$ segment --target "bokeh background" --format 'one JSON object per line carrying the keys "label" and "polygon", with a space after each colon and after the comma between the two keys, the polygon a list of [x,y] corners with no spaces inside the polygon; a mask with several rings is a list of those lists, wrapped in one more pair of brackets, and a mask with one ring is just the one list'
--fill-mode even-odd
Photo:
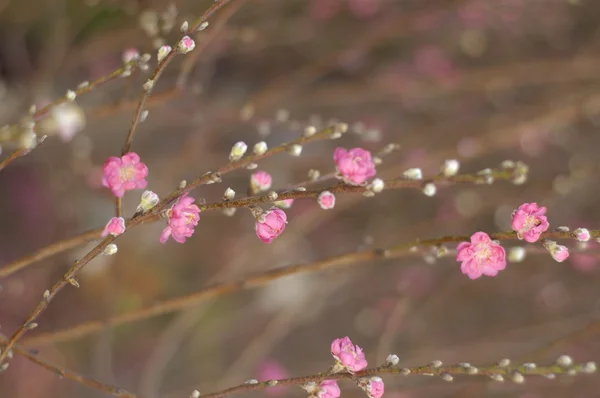
{"label": "bokeh background", "polygon": [[[391,142],[402,145],[378,167],[380,176],[395,177],[409,167],[421,167],[426,175],[435,174],[445,159],[459,158],[464,172],[474,172],[512,158],[530,165],[530,178],[525,185],[506,184],[446,186],[432,199],[415,190],[387,191],[373,198],[340,194],[335,209],[323,212],[314,200],[298,200],[288,212],[289,224],[284,234],[269,246],[255,238],[251,213],[241,209],[231,218],[216,212],[204,213],[194,236],[185,245],[158,243],[162,222],[137,228],[121,238],[117,255],[97,258],[80,273],[81,289],[65,288],[40,319],[35,333],[63,330],[87,320],[101,320],[195,292],[211,283],[238,280],[250,273],[374,247],[384,247],[414,239],[510,229],[510,212],[522,203],[534,201],[547,206],[551,226],[598,228],[600,88],[600,3],[587,0],[237,0],[214,16],[207,31],[197,33],[197,51],[174,60],[154,89],[148,119],[140,126],[133,148],[150,167],[150,189],[165,195],[179,183],[225,164],[232,143],[266,141],[271,147],[299,136],[306,125],[322,126],[335,119],[348,123],[351,131],[340,140],[306,146],[300,158],[280,155],[261,162],[260,168],[273,174],[276,189],[305,179],[309,169],[333,171],[333,148],[361,146],[375,152]],[[583,252],[573,253],[567,262],[558,264],[541,250],[533,250],[523,263],[509,265],[498,277],[469,281],[451,256],[437,260],[416,256],[283,279],[260,288],[219,297],[188,309],[55,344],[34,347],[44,357],[89,376],[132,390],[147,398],[187,397],[194,388],[207,393],[255,378],[308,375],[330,367],[329,343],[347,334],[366,351],[370,364],[381,364],[389,353],[396,353],[407,367],[435,360],[490,364],[502,358],[552,362],[559,354],[570,353],[577,362],[599,359],[598,327],[583,329],[597,319],[600,310],[597,242]],[[153,54],[162,42],[174,43],[183,20],[193,20],[212,4],[213,0],[159,1],[0,0],[0,125],[17,122],[33,104],[47,104],[85,80],[93,80],[119,67],[124,49],[134,47]],[[37,149],[0,172],[0,260],[3,265],[58,240],[104,225],[114,213],[114,200],[99,180],[104,159],[119,153],[148,72],[138,72],[77,98],[74,123],[56,131]],[[454,397],[598,397],[600,382],[595,375],[551,380],[529,378],[524,385],[494,383],[479,377],[459,377],[451,384],[436,378],[385,376],[387,398]],[[0,281],[0,332],[11,335],[52,284],[93,245],[85,245],[34,264]],[[0,397],[102,397],[103,393],[85,388],[16,357],[0,379]],[[200,188],[193,196],[215,202],[229,186],[242,195],[248,187],[249,170],[228,174],[223,183]],[[343,396],[361,397],[364,393],[347,381],[341,383]],[[131,215],[140,197],[134,192],[125,198],[125,213]],[[301,398],[305,391],[295,387],[274,394]],[[577,330],[585,330],[555,346],[547,344]],[[15,149],[5,142],[2,157]]]}

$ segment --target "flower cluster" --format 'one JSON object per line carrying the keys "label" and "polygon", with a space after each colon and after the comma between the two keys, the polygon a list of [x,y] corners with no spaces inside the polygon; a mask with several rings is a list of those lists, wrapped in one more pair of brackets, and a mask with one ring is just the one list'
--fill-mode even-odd
{"label": "flower cluster", "polygon": [[[461,262],[461,271],[471,279],[477,279],[483,275],[490,276],[496,276],[498,272],[506,268],[506,254],[504,249],[497,241],[493,241],[487,233],[477,232],[471,236],[470,242],[462,242],[457,247],[457,261]],[[547,219],[545,207],[539,207],[537,203],[524,203],[512,213],[512,228],[516,233],[517,237],[531,243],[539,241],[542,234],[548,230],[550,225]],[[558,263],[564,261],[569,257],[569,249],[550,240],[544,239],[542,245]],[[576,239],[586,243],[591,237],[590,232],[584,228],[579,228],[573,233]],[[524,252],[517,257],[523,258]],[[511,254],[511,258],[518,258]]]}

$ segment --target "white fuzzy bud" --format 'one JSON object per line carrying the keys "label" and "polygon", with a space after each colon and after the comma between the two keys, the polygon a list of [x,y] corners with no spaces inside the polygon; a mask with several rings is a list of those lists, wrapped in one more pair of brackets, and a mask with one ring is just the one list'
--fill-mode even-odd
{"label": "white fuzzy bud", "polygon": [[141,195],[141,199],[139,204],[137,207],[136,212],[142,212],[144,213],[150,210],[158,204],[160,199],[157,194],[151,191],[147,190]]}
{"label": "white fuzzy bud", "polygon": [[148,79],[143,85],[143,89],[146,91],[151,91],[154,85],[154,81],[150,79]]}
{"label": "white fuzzy bud", "polygon": [[66,98],[70,101],[74,101],[75,100],[77,96],[75,91],[71,90],[68,90],[66,94]]}
{"label": "white fuzzy bud", "polygon": [[227,188],[224,194],[224,198],[228,200],[230,200],[234,199],[235,195],[236,194],[234,190],[230,188]]}
{"label": "white fuzzy bud", "polygon": [[188,21],[184,21],[181,26],[180,28],[180,32],[182,33],[186,33],[187,32],[189,28],[189,24]]}
{"label": "white fuzzy bud", "polygon": [[379,193],[383,191],[385,187],[385,182],[381,179],[377,178],[373,180],[370,185],[370,190],[375,193]]}
{"label": "white fuzzy bud", "polygon": [[199,398],[201,395],[201,393],[197,390],[195,390],[191,393],[190,398]]}
{"label": "white fuzzy bud", "polygon": [[423,193],[427,196],[431,197],[435,195],[437,191],[435,184],[431,183],[427,183],[423,188]]}
{"label": "white fuzzy bud", "polygon": [[307,126],[304,130],[304,136],[306,137],[310,137],[314,135],[317,131],[315,127],[311,125],[309,126]]}
{"label": "white fuzzy bud", "polygon": [[302,152],[303,147],[301,145],[295,144],[288,149],[289,154],[293,156],[300,156]]}
{"label": "white fuzzy bud", "polygon": [[111,243],[107,245],[103,252],[103,254],[108,255],[113,255],[117,253],[118,249],[117,245],[113,243]]}
{"label": "white fuzzy bud", "polygon": [[396,366],[399,362],[399,358],[398,356],[394,354],[389,354],[386,360],[386,363],[391,366]]}
{"label": "white fuzzy bud", "polygon": [[412,168],[403,172],[403,176],[408,179],[415,180],[420,180],[423,178],[422,171],[420,168]]}
{"label": "white fuzzy bud", "polygon": [[204,22],[203,23],[199,25],[198,30],[198,31],[202,31],[206,29],[209,25],[209,22],[206,21]]}
{"label": "white fuzzy bud", "polygon": [[446,160],[442,168],[442,174],[446,177],[451,177],[457,174],[459,170],[460,166],[459,160],[451,159],[450,160]]}
{"label": "white fuzzy bud", "polygon": [[242,158],[246,152],[248,148],[246,143],[245,143],[241,141],[235,144],[232,148],[229,156],[229,160],[232,161],[236,161]]}
{"label": "white fuzzy bud", "polygon": [[172,50],[172,47],[168,45],[162,45],[158,50],[157,55],[157,59],[159,63],[163,61]]}
{"label": "white fuzzy bud", "polygon": [[567,355],[562,355],[557,359],[556,364],[562,367],[568,367],[572,365],[573,363],[573,361],[571,357]]}
{"label": "white fuzzy bud", "polygon": [[259,142],[254,145],[253,152],[255,155],[260,156],[264,154],[268,149],[266,142],[262,141],[260,142]]}

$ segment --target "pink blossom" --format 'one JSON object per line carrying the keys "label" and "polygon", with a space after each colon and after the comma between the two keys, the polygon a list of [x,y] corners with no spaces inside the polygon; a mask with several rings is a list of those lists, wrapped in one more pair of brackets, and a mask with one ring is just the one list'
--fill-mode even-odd
{"label": "pink blossom", "polygon": [[339,398],[341,394],[341,391],[337,383],[337,381],[333,380],[325,380],[319,384],[319,390],[317,393],[317,398]]}
{"label": "pink blossom", "polygon": [[589,230],[585,228],[577,228],[574,232],[577,240],[582,242],[586,242],[590,240],[591,236]]}
{"label": "pink blossom", "polygon": [[334,340],[331,345],[331,353],[334,358],[350,372],[354,372],[359,371],[367,367],[367,361],[364,353],[361,348],[353,344],[349,337],[342,337],[344,338]]}
{"label": "pink blossom", "polygon": [[269,244],[283,232],[287,223],[287,217],[284,211],[276,207],[273,207],[256,218],[255,230],[258,237],[265,243]]}
{"label": "pink blossom", "polygon": [[109,157],[104,166],[103,173],[102,184],[106,187],[110,188],[115,196],[120,198],[124,196],[125,192],[129,190],[146,188],[148,183],[146,179],[148,175],[148,169],[146,165],[140,161],[140,157],[134,152],[129,152],[120,158],[116,157]]}
{"label": "pink blossom", "polygon": [[321,208],[325,210],[330,209],[332,209],[335,205],[335,199],[336,199],[334,194],[328,191],[322,191],[318,197],[318,202]]}
{"label": "pink blossom", "polygon": [[102,237],[106,237],[110,234],[114,236],[120,235],[124,233],[126,228],[125,226],[125,222],[124,218],[120,217],[112,217],[105,227],[105,228],[101,235]]}
{"label": "pink blossom", "polygon": [[195,227],[197,226],[200,219],[200,209],[194,203],[195,199],[190,197],[186,192],[168,212],[168,225],[162,232],[160,238],[160,242],[164,244],[171,236],[177,243],[185,243],[186,239],[193,235]]}
{"label": "pink blossom", "polygon": [[361,148],[354,148],[349,151],[343,148],[337,148],[334,153],[334,160],[336,163],[338,172],[345,183],[352,185],[361,185],[365,183],[368,178],[373,177],[376,173],[375,165],[372,160],[370,152]]}
{"label": "pink blossom", "polygon": [[546,211],[546,207],[540,207],[535,203],[525,203],[512,213],[512,229],[516,231],[519,239],[523,239],[531,243],[535,242],[539,239],[541,234],[549,229],[549,224],[545,215]]}
{"label": "pink blossom", "polygon": [[195,48],[195,43],[193,39],[188,36],[184,36],[180,41],[178,44],[178,49],[177,47],[178,52],[183,54],[187,53],[191,51]]}
{"label": "pink blossom", "polygon": [[[284,379],[289,377],[289,375],[285,368],[278,362],[274,360],[268,360],[261,364],[259,368],[259,380],[277,380]],[[273,397],[280,396],[284,394],[288,390],[288,386],[277,386],[266,390],[266,394]]]}
{"label": "pink blossom", "polygon": [[555,241],[549,240],[545,240],[543,243],[544,246],[552,256],[554,260],[558,262],[562,262],[566,260],[569,256],[569,252],[568,248],[562,245],[558,245]]}
{"label": "pink blossom", "polygon": [[383,396],[385,388],[384,389],[384,384],[383,380],[379,377],[375,376],[376,377],[371,377],[367,385],[366,390],[367,393],[370,398],[380,398]]}
{"label": "pink blossom", "polygon": [[462,273],[467,275],[471,279],[476,279],[483,275],[492,276],[496,276],[499,271],[505,269],[506,265],[505,250],[501,245],[491,240],[489,236],[483,232],[476,232],[471,237],[470,242],[462,242],[457,247],[457,261],[462,261],[461,268]]}
{"label": "pink blossom", "polygon": [[270,174],[264,171],[257,171],[251,175],[250,185],[253,192],[256,193],[268,190],[272,184],[272,178]]}

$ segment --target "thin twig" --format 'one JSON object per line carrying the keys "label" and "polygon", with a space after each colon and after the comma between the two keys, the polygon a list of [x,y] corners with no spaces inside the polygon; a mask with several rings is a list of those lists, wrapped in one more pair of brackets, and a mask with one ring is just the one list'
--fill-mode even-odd
{"label": "thin twig", "polygon": [[595,371],[596,365],[590,362],[566,366],[561,366],[557,364],[532,366],[525,364],[502,366],[498,364],[489,366],[474,366],[467,364],[459,364],[446,366],[436,363],[420,366],[402,368],[390,366],[383,366],[360,371],[353,374],[347,373],[339,373],[335,374],[323,373],[307,376],[284,379],[274,381],[272,380],[254,383],[247,383],[219,391],[201,395],[205,398],[218,398],[245,392],[268,389],[276,386],[291,385],[301,385],[311,382],[318,384],[326,379],[333,380],[349,380],[356,381],[361,378],[388,374],[405,375],[437,376],[447,381],[452,381],[455,376],[474,376],[479,377],[486,376],[492,380],[503,381],[505,378],[520,383],[524,382],[526,376],[540,376],[550,378],[560,375],[567,375],[572,376],[579,373],[587,374]]}
{"label": "thin twig", "polygon": [[[375,249],[358,252],[352,252],[306,264],[296,264],[261,272],[249,274],[239,280],[212,285],[189,295],[164,301],[139,310],[115,316],[105,321],[92,321],[73,326],[61,331],[40,334],[25,340],[27,344],[34,344],[38,345],[65,341],[91,334],[105,327],[114,327],[173,312],[195,305],[207,299],[244,290],[254,289],[265,285],[271,282],[291,275],[313,273],[340,267],[381,260],[389,260],[416,253],[415,249],[437,247],[449,243],[457,243],[470,240],[470,235],[453,235],[434,239],[419,240],[403,243],[384,249]],[[573,232],[550,231],[542,234],[540,239],[574,239]],[[492,239],[502,241],[518,240],[515,231],[489,234]],[[594,230],[589,232],[593,238],[600,237],[600,230]]]}
{"label": "thin twig", "polygon": [[[153,83],[150,87],[144,91],[136,109],[135,114],[124,144],[121,153],[123,155],[129,152],[135,136],[135,133],[140,121],[140,117],[143,111],[147,101],[150,96],[152,91],[152,87],[160,77],[165,69],[167,67],[177,54],[178,41],[172,48],[168,55],[160,62],[149,79]],[[199,18],[195,21],[185,34],[190,34],[194,32],[214,13],[229,3],[232,0],[221,0],[217,2],[214,2],[210,8]]]}
{"label": "thin twig", "polygon": [[[141,397],[128,391],[118,387],[100,382],[94,379],[81,375],[61,366],[48,361],[40,357],[36,354],[26,348],[16,345],[11,349],[18,354],[26,358],[36,364],[60,377],[64,377],[91,388],[119,398],[141,398]],[[0,346],[8,341],[4,336],[0,336]]]}

